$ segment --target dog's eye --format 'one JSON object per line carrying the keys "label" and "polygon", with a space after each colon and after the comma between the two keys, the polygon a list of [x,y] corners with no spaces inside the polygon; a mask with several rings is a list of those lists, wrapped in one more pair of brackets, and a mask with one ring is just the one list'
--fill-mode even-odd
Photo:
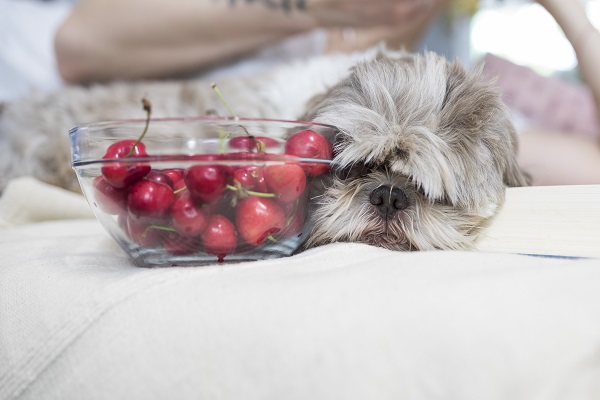
{"label": "dog's eye", "polygon": [[347,135],[343,135],[339,133],[335,135],[333,147],[338,151],[345,148],[350,144],[350,140],[349,140]]}
{"label": "dog's eye", "polygon": [[333,173],[336,178],[342,180],[350,179],[354,179],[360,177],[369,172],[371,167],[367,164],[358,162],[351,165],[344,167],[333,168]]}
{"label": "dog's eye", "polygon": [[407,150],[401,148],[397,148],[395,151],[395,153],[396,157],[400,160],[407,160],[409,156],[409,154]]}
{"label": "dog's eye", "polygon": [[[444,196],[445,197],[433,199],[432,201],[434,204],[441,205],[451,205],[451,203],[449,199],[448,199]],[[418,185],[414,185],[416,192],[421,196],[426,199],[430,198],[429,197],[425,192],[422,186]]]}

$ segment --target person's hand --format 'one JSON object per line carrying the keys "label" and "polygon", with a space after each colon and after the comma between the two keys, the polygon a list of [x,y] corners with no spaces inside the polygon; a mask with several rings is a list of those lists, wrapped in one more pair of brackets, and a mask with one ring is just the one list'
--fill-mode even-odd
{"label": "person's hand", "polygon": [[384,25],[393,25],[405,22],[418,17],[428,11],[438,0],[305,0],[305,4],[306,12],[310,14],[315,20],[317,24],[322,27],[376,27]]}
{"label": "person's hand", "polygon": [[395,49],[400,49],[413,50],[426,31],[434,20],[445,8],[451,4],[452,0],[425,0],[423,1],[429,3],[429,7],[421,9],[410,17],[406,16],[406,20],[402,23],[390,24],[378,24],[374,26],[362,26],[356,27],[348,26],[329,29],[329,40],[326,48],[327,52],[347,52],[365,49],[374,45],[384,42],[389,47]]}

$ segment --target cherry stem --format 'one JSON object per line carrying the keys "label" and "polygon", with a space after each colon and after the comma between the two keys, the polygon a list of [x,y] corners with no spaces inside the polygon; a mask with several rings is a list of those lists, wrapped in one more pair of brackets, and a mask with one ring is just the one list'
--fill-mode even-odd
{"label": "cherry stem", "polygon": [[[226,101],[220,90],[214,82],[211,85],[212,88],[216,93],[223,104],[228,110],[233,117],[237,118],[237,116],[230,107]],[[223,127],[219,126],[220,149],[219,147],[220,154],[225,152],[225,140],[231,136],[231,133],[226,133]]]}
{"label": "cherry stem", "polygon": [[211,85],[212,89],[215,91],[222,103],[227,109],[231,115],[235,118],[238,118],[234,111],[232,110],[222,94],[216,83],[213,82]]}
{"label": "cherry stem", "polygon": [[225,154],[225,140],[229,138],[231,135],[231,133],[226,133],[225,129],[220,125],[219,126],[219,153],[223,154],[224,152]]}
{"label": "cherry stem", "polygon": [[130,150],[126,155],[125,157],[130,157],[133,153],[137,145],[141,142],[148,130],[149,125],[151,116],[152,106],[150,102],[150,101],[143,97],[142,102],[143,108],[146,113],[146,117],[145,126],[142,133],[133,145]]}
{"label": "cherry stem", "polygon": [[[223,105],[227,108],[228,111],[231,115],[232,116],[237,119],[238,117],[236,114],[229,105],[227,101],[225,99],[222,93],[215,82],[214,81],[211,85],[212,88],[218,96]],[[244,126],[240,125],[241,128],[243,129],[247,136],[252,136]],[[230,133],[226,138],[227,138],[232,135]]]}
{"label": "cherry stem", "polygon": [[181,188],[174,191],[173,194],[176,195],[180,193],[185,190],[187,190],[187,187],[185,186]]}
{"label": "cherry stem", "polygon": [[247,190],[240,186],[239,188],[228,184],[226,186],[227,189],[235,191],[240,191],[246,194],[254,196],[261,197],[271,198],[278,197],[278,195],[273,193],[256,192],[256,191]]}
{"label": "cherry stem", "polygon": [[176,231],[174,228],[166,227],[168,226],[153,225],[149,225],[144,231],[141,236],[143,238],[145,238],[148,233],[150,229],[155,229],[173,232],[177,232]]}
{"label": "cherry stem", "polygon": [[290,212],[290,216],[287,220],[285,224],[286,227],[290,225],[290,224],[293,220],[298,209],[299,201],[300,200],[296,200],[295,203],[294,207],[291,213]]}

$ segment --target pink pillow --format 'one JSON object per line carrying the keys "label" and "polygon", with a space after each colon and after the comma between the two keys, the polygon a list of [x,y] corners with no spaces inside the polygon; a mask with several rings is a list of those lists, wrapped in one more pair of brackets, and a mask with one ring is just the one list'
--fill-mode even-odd
{"label": "pink pillow", "polygon": [[503,99],[510,109],[525,118],[530,126],[580,135],[591,138],[600,138],[600,128],[596,114],[595,102],[591,91],[585,86],[567,81],[558,77],[544,77],[529,68],[515,64],[507,60],[491,54],[487,54],[483,57],[484,63],[484,72],[488,77],[497,79],[497,84],[501,91]]}

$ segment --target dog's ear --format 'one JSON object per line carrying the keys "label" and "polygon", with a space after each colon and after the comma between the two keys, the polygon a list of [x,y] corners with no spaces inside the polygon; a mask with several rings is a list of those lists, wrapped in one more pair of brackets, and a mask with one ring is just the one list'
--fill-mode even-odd
{"label": "dog's ear", "polygon": [[[522,170],[517,162],[518,136],[508,108],[504,102],[495,81],[486,77],[483,71],[484,67],[483,61],[476,63],[470,72],[466,71],[461,64],[455,61],[451,63],[449,69],[448,90],[461,91],[457,88],[470,88],[460,94],[460,100],[453,103],[460,104],[462,112],[468,111],[461,119],[465,121],[478,122],[473,124],[472,128],[479,131],[495,157],[499,166],[501,166],[502,177],[505,185],[511,187],[528,186],[530,182],[529,178]],[[464,123],[465,127],[472,124]]]}
{"label": "dog's ear", "polygon": [[521,169],[517,162],[518,142],[518,136],[507,107],[504,103],[497,85],[497,78],[491,78],[486,76],[484,72],[484,66],[485,60],[480,60],[473,68],[474,73],[480,80],[485,81],[490,88],[497,93],[498,100],[504,107],[499,113],[498,126],[500,130],[507,133],[509,152],[503,173],[503,181],[506,186],[513,187],[529,186],[532,181],[531,176]]}

